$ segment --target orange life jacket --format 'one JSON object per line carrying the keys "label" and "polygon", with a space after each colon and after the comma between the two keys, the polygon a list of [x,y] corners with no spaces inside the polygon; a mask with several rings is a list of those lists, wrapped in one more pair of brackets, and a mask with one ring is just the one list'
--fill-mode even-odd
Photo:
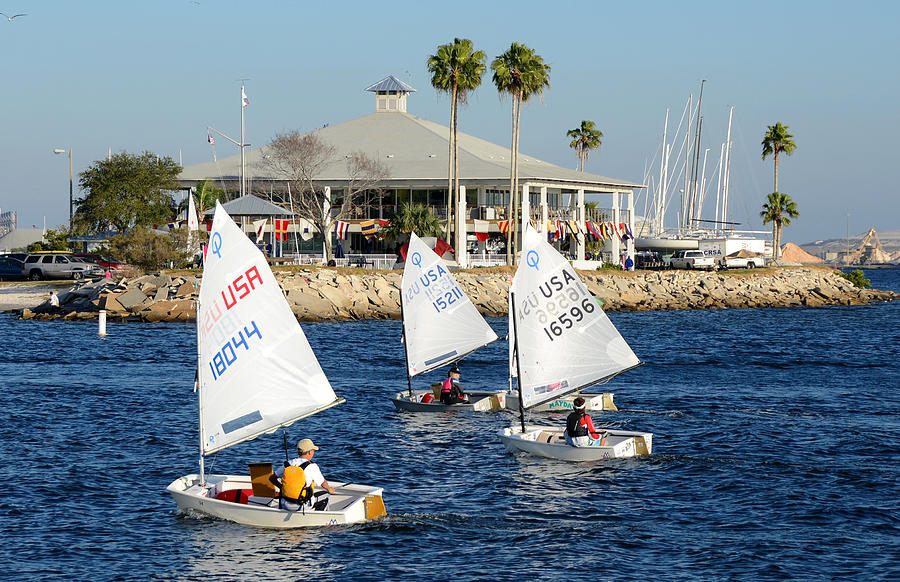
{"label": "orange life jacket", "polygon": [[307,485],[303,466],[310,464],[308,462],[297,466],[289,466],[285,468],[282,478],[282,484],[281,493],[282,497],[291,501],[298,503],[304,503],[311,499],[313,494],[313,484]]}

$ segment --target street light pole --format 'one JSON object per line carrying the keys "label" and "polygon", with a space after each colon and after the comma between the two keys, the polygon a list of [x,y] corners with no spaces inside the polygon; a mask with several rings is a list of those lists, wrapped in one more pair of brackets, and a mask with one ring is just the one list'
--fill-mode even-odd
{"label": "street light pole", "polygon": [[73,213],[73,169],[72,150],[70,147],[68,150],[59,148],[53,150],[54,154],[68,153],[69,167],[69,222],[68,224],[70,233],[72,229]]}

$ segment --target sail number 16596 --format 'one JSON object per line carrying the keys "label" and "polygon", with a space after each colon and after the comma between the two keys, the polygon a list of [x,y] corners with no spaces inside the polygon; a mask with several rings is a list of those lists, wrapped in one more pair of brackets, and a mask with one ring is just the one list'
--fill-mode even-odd
{"label": "sail number 16596", "polygon": [[597,307],[594,302],[593,296],[582,299],[580,305],[576,304],[561,313],[556,317],[550,321],[549,325],[542,327],[545,333],[551,341],[563,334],[565,330],[570,329],[577,323],[582,321],[585,317],[587,313],[592,313]]}

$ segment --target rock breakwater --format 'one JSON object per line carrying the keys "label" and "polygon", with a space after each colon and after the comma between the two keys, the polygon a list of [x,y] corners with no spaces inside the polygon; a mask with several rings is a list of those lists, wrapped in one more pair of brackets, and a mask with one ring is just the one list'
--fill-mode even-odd
{"label": "rock breakwater", "polygon": [[[714,273],[683,271],[601,271],[580,273],[590,291],[604,302],[604,310],[706,309],[797,306],[850,305],[890,300],[900,297],[892,292],[857,288],[832,269],[820,267],[776,268],[738,273]],[[102,308],[110,319],[152,322],[194,320],[199,278],[192,275],[152,274],[134,278],[105,279],[77,284],[58,296],[59,307],[52,306],[48,300],[33,308],[20,311],[25,319],[95,319]],[[362,271],[355,269],[311,268],[290,268],[276,271],[276,277],[295,315],[302,321],[370,319],[396,319],[400,317],[400,271]],[[487,316],[505,316],[507,309],[507,293],[513,269],[476,270],[456,271],[454,276],[481,313]]]}

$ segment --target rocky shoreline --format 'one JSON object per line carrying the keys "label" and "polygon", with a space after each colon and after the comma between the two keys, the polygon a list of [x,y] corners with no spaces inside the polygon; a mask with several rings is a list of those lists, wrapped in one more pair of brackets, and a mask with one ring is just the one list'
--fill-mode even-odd
{"label": "rocky shoreline", "polygon": [[[897,293],[857,288],[832,269],[821,267],[782,267],[738,272],[714,273],[687,271],[585,271],[580,273],[590,291],[602,300],[606,311],[739,308],[797,306],[858,305],[900,298]],[[106,310],[109,320],[153,322],[194,321],[199,279],[194,275],[164,273],[79,283],[58,295],[59,307],[50,306],[49,298],[35,307],[14,310],[24,319],[97,319],[100,310]],[[399,292],[401,271],[367,271],[358,269],[310,268],[291,267],[276,270],[276,277],[294,313],[300,321],[376,319],[398,319],[400,315]],[[453,275],[484,316],[505,316],[507,311],[507,290],[514,270],[505,268],[459,270]]]}

